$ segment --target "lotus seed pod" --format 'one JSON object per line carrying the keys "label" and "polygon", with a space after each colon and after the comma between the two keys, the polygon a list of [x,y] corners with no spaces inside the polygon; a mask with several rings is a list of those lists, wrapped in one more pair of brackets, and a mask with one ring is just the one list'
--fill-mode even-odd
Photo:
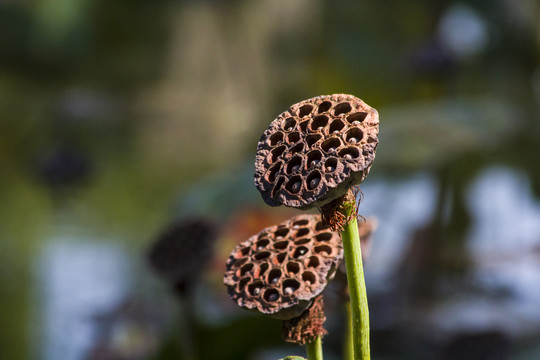
{"label": "lotus seed pod", "polygon": [[254,181],[264,200],[268,205],[275,206],[283,205],[303,209],[321,206],[345,194],[349,187],[361,183],[367,176],[373,161],[378,143],[378,112],[353,95],[335,94],[315,97],[295,104],[275,119],[263,134],[258,144],[255,165],[255,174]]}
{"label": "lotus seed pod", "polygon": [[204,218],[190,218],[180,220],[170,225],[159,235],[148,251],[147,255],[148,261],[153,270],[169,282],[181,293],[190,285],[196,281],[199,275],[213,256],[214,250],[214,245],[218,232],[218,228],[216,224]]}
{"label": "lotus seed pod", "polygon": [[269,227],[236,246],[227,260],[224,281],[230,296],[240,307],[260,312],[282,320],[291,319],[298,316],[307,309],[315,297],[321,293],[334,275],[338,265],[343,256],[341,240],[338,234],[332,232],[322,223],[320,215],[301,215],[275,226]]}

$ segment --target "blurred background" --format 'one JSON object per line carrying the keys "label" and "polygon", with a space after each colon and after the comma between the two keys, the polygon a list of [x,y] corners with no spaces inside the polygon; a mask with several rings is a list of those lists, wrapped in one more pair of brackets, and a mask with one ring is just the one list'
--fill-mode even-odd
{"label": "blurred background", "polygon": [[[18,0],[0,0],[0,359],[275,359],[290,354],[304,355],[303,348],[282,343],[280,322],[241,310],[228,297],[222,282],[225,260],[234,246],[262,229],[299,213],[293,210],[266,207],[253,185],[253,162],[258,138],[276,116],[294,103],[320,94],[351,93],[378,109],[380,116],[380,144],[371,174],[362,186],[361,215],[378,217],[378,225],[365,266],[371,313],[373,359],[540,359],[540,4],[534,0],[438,0],[330,2],[326,1]],[[148,253],[165,236],[174,236],[175,224],[196,216],[213,222],[218,239],[205,245],[208,252],[195,245],[178,254],[178,265],[200,255],[200,265],[190,269],[181,287],[153,268]],[[344,320],[343,307],[328,293],[325,359],[342,359]]]}

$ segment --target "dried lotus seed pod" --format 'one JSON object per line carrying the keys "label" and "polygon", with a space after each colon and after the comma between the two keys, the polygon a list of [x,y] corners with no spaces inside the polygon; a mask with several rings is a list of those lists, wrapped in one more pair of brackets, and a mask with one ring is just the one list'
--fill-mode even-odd
{"label": "dried lotus seed pod", "polygon": [[334,274],[343,256],[343,250],[341,240],[338,234],[330,231],[322,222],[320,215],[301,215],[280,224],[263,229],[261,232],[236,246],[226,262],[227,269],[224,278],[230,296],[240,307],[260,312],[282,320],[291,319],[298,316],[309,307],[314,298],[322,292]]}
{"label": "dried lotus seed pod", "polygon": [[171,283],[178,292],[182,293],[191,285],[197,281],[200,274],[205,267],[210,261],[213,256],[214,250],[214,244],[218,235],[218,226],[213,222],[204,218],[189,218],[179,220],[171,224],[157,236],[155,241],[148,250],[147,257],[149,264],[153,270],[167,281]]}
{"label": "dried lotus seed pod", "polygon": [[315,97],[295,104],[275,119],[263,134],[258,144],[255,165],[255,174],[254,181],[264,200],[268,205],[275,206],[283,205],[304,209],[321,206],[345,194],[350,186],[361,183],[367,176],[373,161],[378,143],[378,112],[353,95],[335,94]]}

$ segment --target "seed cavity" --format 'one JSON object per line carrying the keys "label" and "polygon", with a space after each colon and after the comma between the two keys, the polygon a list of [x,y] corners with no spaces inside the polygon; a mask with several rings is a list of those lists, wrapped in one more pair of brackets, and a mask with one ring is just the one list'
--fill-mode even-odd
{"label": "seed cavity", "polygon": [[341,141],[337,137],[333,137],[324,141],[321,145],[321,149],[326,152],[329,152],[334,151],[341,145]]}
{"label": "seed cavity", "polygon": [[319,115],[315,117],[314,117],[311,123],[310,129],[313,131],[317,131],[322,129],[327,125],[329,120],[328,116],[324,115]]}
{"label": "seed cavity", "polygon": [[299,273],[300,269],[300,265],[298,263],[294,262],[288,262],[286,265],[286,269],[289,274],[295,274]]}
{"label": "seed cavity", "polygon": [[296,121],[294,118],[290,117],[284,120],[282,128],[286,131],[292,131],[296,125]]}
{"label": "seed cavity", "polygon": [[282,274],[280,269],[274,269],[269,272],[267,281],[268,281],[269,284],[274,284],[278,282]]}
{"label": "seed cavity", "polygon": [[283,133],[281,132],[276,132],[269,137],[269,142],[271,146],[274,146],[278,144],[283,141],[284,137]]}
{"label": "seed cavity", "polygon": [[302,280],[308,285],[314,284],[316,282],[316,278],[315,274],[310,271],[306,271],[302,273]]}
{"label": "seed cavity", "polygon": [[248,286],[248,292],[253,296],[255,296],[259,295],[263,287],[264,286],[262,281],[259,280],[252,283]]}
{"label": "seed cavity", "polygon": [[332,103],[328,101],[323,101],[318,107],[318,113],[322,113],[327,111],[331,108],[332,104]]}
{"label": "seed cavity", "polygon": [[330,173],[336,170],[338,163],[337,159],[335,158],[330,158],[326,160],[325,165],[325,171],[328,173]]}
{"label": "seed cavity", "polygon": [[313,171],[315,172],[310,173],[307,178],[308,189],[311,190],[312,190],[316,189],[321,181],[322,176],[321,175],[318,171]]}
{"label": "seed cavity", "polygon": [[267,289],[264,293],[263,298],[268,302],[274,302],[278,300],[279,298],[279,292],[275,289]]}
{"label": "seed cavity", "polygon": [[309,115],[311,112],[313,108],[313,106],[308,104],[301,106],[299,110],[298,115],[299,117],[303,117]]}
{"label": "seed cavity", "polygon": [[341,114],[347,113],[351,111],[352,109],[351,105],[347,102],[343,102],[339,104],[337,104],[334,108],[334,115],[337,116]]}
{"label": "seed cavity", "polygon": [[299,289],[300,285],[300,284],[297,280],[291,279],[288,279],[284,280],[282,285],[283,293],[286,295],[292,295],[295,291]]}
{"label": "seed cavity", "polygon": [[358,123],[353,125],[356,125],[364,121],[368,114],[365,112],[357,112],[347,116],[347,121],[351,124],[352,124],[356,122]]}

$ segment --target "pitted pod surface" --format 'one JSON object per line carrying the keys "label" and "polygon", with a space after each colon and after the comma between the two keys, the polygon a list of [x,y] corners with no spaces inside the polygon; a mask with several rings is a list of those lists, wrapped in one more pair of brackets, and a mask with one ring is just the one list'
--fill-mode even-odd
{"label": "pitted pod surface", "polygon": [[284,205],[297,208],[319,207],[343,195],[350,186],[361,183],[367,175],[374,159],[378,140],[378,112],[353,95],[335,94],[312,98],[293,105],[274,120],[263,134],[258,144],[255,165],[255,184],[266,203],[272,206]]}
{"label": "pitted pod surface", "polygon": [[227,260],[224,281],[228,288],[230,297],[240,306],[246,309],[258,311],[280,319],[290,319],[298,316],[307,309],[315,297],[323,291],[328,281],[332,278],[343,255],[342,243],[338,234],[330,231],[321,221],[320,215],[301,215],[280,224],[263,229],[261,232],[236,246]]}

